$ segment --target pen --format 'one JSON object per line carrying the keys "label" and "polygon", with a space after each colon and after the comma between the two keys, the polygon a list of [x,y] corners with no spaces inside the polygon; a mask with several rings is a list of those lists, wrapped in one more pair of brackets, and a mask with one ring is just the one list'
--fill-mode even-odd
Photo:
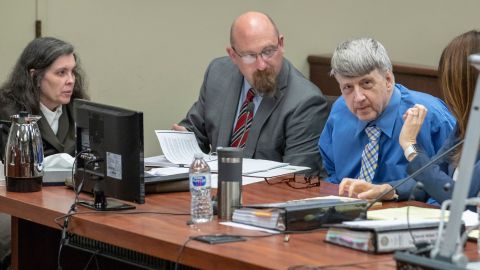
{"label": "pen", "polygon": [[254,215],[258,217],[272,217],[272,213],[270,212],[260,211],[257,211],[253,212]]}

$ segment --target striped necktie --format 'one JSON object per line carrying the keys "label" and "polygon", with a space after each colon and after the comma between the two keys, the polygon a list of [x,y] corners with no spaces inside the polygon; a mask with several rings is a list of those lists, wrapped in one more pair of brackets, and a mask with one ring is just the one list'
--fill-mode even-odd
{"label": "striped necktie", "polygon": [[250,88],[247,93],[246,97],[243,103],[239,114],[237,120],[233,133],[231,141],[231,146],[236,147],[243,148],[245,145],[247,139],[254,114],[253,109],[253,105],[252,101],[255,95],[255,90],[252,88]]}
{"label": "striped necktie", "polygon": [[370,126],[365,128],[365,131],[369,139],[369,143],[366,145],[362,154],[361,168],[360,170],[359,179],[363,179],[368,182],[372,182],[376,170],[378,165],[379,139],[381,134],[381,130],[375,126]]}

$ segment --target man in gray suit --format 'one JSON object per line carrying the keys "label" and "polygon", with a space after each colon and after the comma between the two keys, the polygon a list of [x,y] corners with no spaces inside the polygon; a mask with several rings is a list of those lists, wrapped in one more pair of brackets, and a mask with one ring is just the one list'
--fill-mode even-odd
{"label": "man in gray suit", "polygon": [[178,124],[174,124],[172,129],[194,131],[202,151],[214,151],[218,147],[232,146],[244,147],[244,157],[287,162],[294,165],[307,166],[311,168],[310,174],[324,176],[319,153],[316,144],[328,114],[328,104],[320,90],[303,76],[290,62],[283,57],[284,49],[284,38],[279,32],[273,20],[263,13],[247,12],[236,18],[231,27],[230,38],[231,46],[227,48],[228,57],[217,58],[210,63],[205,75],[199,98],[190,109],[185,119]]}

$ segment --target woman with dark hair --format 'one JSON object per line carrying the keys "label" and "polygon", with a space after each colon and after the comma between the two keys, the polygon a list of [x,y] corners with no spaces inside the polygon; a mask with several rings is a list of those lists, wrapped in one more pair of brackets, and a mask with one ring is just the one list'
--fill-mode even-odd
{"label": "woman with dark hair", "polygon": [[[439,64],[440,83],[446,104],[457,120],[456,128],[445,142],[442,148],[437,154],[441,154],[464,138],[465,136],[479,71],[467,62],[468,55],[480,53],[480,31],[469,31],[453,39],[443,51]],[[441,161],[431,166],[414,178],[417,181],[423,183],[425,191],[439,203],[452,198],[453,187],[457,179],[459,162],[461,154],[464,149],[459,148]],[[423,106],[417,105],[409,109],[404,116],[405,120],[399,139],[400,144],[404,150],[405,156],[409,161],[408,170],[409,174],[413,173],[427,163],[429,159],[421,150],[421,146],[415,147],[417,135],[427,111]],[[477,160],[474,167],[473,176],[468,197],[476,197],[480,189],[480,157],[478,149],[468,149],[472,151],[477,151]]]}
{"label": "woman with dark hair", "polygon": [[[76,98],[86,98],[83,75],[79,64],[79,60],[71,44],[52,37],[43,37],[31,41],[23,51],[7,81],[0,88],[0,120],[2,120],[1,146],[0,150],[3,158],[4,149],[8,135],[8,130],[6,126],[10,121],[10,116],[26,110],[30,114],[42,116],[38,123],[43,142],[45,156],[60,153],[66,153],[73,155],[75,151],[75,130],[72,100]],[[0,269],[7,269],[9,264],[10,240],[10,216],[0,213]]]}
{"label": "woman with dark hair", "polygon": [[[63,152],[73,155],[75,150],[75,135],[72,100],[76,98],[86,98],[83,75],[79,64],[79,60],[71,44],[52,37],[43,37],[31,41],[23,51],[7,81],[0,88],[0,120],[9,121],[9,117],[22,111],[27,111],[28,113],[42,116],[38,124],[43,140],[44,152],[46,156]],[[4,133],[2,151],[8,135]]]}

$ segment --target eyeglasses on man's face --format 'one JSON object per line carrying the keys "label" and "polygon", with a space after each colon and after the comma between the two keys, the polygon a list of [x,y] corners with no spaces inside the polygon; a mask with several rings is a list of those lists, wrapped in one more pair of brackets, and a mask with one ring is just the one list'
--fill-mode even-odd
{"label": "eyeglasses on man's face", "polygon": [[256,61],[259,56],[265,61],[271,58],[278,51],[279,47],[279,43],[276,44],[278,45],[273,46],[269,46],[265,48],[259,53],[240,53],[232,46],[233,51],[239,56],[244,64],[252,64]]}

